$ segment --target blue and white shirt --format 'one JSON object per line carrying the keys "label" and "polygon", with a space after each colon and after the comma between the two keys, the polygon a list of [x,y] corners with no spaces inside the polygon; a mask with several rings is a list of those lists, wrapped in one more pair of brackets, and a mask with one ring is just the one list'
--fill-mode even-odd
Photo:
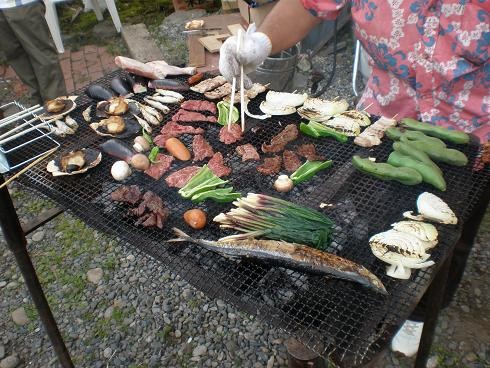
{"label": "blue and white shirt", "polygon": [[38,2],[40,0],[0,0],[0,9],[6,9],[11,8],[18,7]]}

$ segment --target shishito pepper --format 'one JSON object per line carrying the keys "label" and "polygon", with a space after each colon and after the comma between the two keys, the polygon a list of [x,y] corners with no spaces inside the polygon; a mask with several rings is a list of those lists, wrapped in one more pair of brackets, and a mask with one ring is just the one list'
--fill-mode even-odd
{"label": "shishito pepper", "polygon": [[470,140],[470,136],[462,131],[452,130],[439,126],[437,126],[423,122],[417,121],[413,119],[409,118],[405,118],[400,121],[402,126],[408,129],[420,131],[428,135],[442,139],[452,143],[461,144],[467,144]]}
{"label": "shishito pepper", "polygon": [[446,183],[444,178],[441,172],[433,167],[423,162],[417,160],[412,157],[404,155],[397,151],[393,151],[388,158],[387,163],[397,167],[406,167],[411,168],[417,171],[422,175],[423,181],[429,184],[442,191],[446,191]]}
{"label": "shishito pepper", "polygon": [[293,173],[290,176],[290,178],[293,182],[295,186],[300,183],[308,180],[316,174],[316,173],[329,167],[332,165],[332,160],[326,161],[307,161],[302,165]]}
{"label": "shishito pepper", "polygon": [[[221,101],[217,103],[218,113],[218,124],[225,126],[228,122],[228,118],[230,109],[230,104],[225,101]],[[232,114],[232,123],[236,123],[238,121],[239,117],[239,113],[238,109],[234,106],[233,105]]]}
{"label": "shishito pepper", "polygon": [[303,134],[311,136],[315,138],[324,137],[331,137],[342,143],[347,142],[348,138],[346,135],[339,132],[331,128],[327,127],[320,123],[310,120],[308,124],[302,123],[300,125],[300,130]]}
{"label": "shishito pepper", "polygon": [[406,167],[397,167],[387,163],[376,163],[367,158],[361,158],[360,156],[354,155],[352,159],[353,166],[362,172],[373,176],[383,180],[394,180],[406,185],[415,185],[421,183],[423,179],[420,173],[414,169]]}

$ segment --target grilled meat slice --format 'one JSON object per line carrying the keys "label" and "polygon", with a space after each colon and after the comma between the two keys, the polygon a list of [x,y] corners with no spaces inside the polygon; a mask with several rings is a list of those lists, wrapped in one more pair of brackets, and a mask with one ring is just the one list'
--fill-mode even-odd
{"label": "grilled meat slice", "polygon": [[276,153],[282,151],[288,143],[295,140],[298,136],[298,130],[295,124],[289,124],[279,133],[272,138],[270,144],[262,143],[262,151],[265,153]]}
{"label": "grilled meat slice", "polygon": [[274,175],[278,174],[281,168],[282,160],[281,156],[276,155],[272,157],[266,157],[264,160],[263,164],[257,167],[257,171],[264,175]]}
{"label": "grilled meat slice", "polygon": [[236,149],[237,154],[242,157],[242,162],[248,161],[249,160],[253,160],[257,161],[260,160],[260,157],[256,150],[254,146],[248,143],[248,144],[237,146]]}

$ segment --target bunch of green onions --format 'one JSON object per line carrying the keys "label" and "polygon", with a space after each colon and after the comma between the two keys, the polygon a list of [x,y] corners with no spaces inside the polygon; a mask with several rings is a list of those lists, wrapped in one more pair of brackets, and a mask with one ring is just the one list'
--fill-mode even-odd
{"label": "bunch of green onions", "polygon": [[233,202],[237,207],[232,209],[227,213],[222,213],[215,217],[214,221],[220,224],[220,228],[231,228],[243,233],[219,239],[223,241],[232,240],[242,240],[261,237],[276,240],[282,240],[288,242],[309,245],[319,249],[324,249],[330,242],[333,229],[333,222],[320,212],[280,199],[260,194],[249,193],[246,197]]}

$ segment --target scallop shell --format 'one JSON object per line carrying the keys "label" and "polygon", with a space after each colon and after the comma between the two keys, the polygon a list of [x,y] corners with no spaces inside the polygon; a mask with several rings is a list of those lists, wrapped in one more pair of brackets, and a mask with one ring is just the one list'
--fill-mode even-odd
{"label": "scallop shell", "polygon": [[274,105],[266,101],[263,101],[260,105],[260,110],[264,113],[270,115],[287,115],[292,114],[296,112],[296,108],[292,106],[280,106]]}
{"label": "scallop shell", "polygon": [[308,96],[306,93],[302,94],[282,92],[268,91],[266,95],[266,101],[271,105],[278,106],[291,106],[296,107],[301,105],[304,103]]}
{"label": "scallop shell", "polygon": [[112,133],[107,132],[104,125],[100,124],[100,120],[98,123],[92,123],[88,125],[99,135],[103,136],[107,136],[117,138],[125,138],[132,137],[136,135],[140,132],[141,128],[140,124],[132,118],[124,117],[125,129],[122,133],[118,134]]}
{"label": "scallop shell", "polygon": [[77,96],[63,96],[56,98],[63,100],[65,103],[65,107],[59,112],[55,113],[51,113],[47,112],[47,111],[40,115],[40,118],[46,120],[54,120],[59,119],[64,116],[68,114],[72,111],[78,106],[75,102],[75,100],[79,97]]}
{"label": "scallop shell", "polygon": [[61,166],[61,160],[64,155],[71,154],[75,152],[75,151],[66,152],[59,155],[53,160],[49,161],[47,165],[47,171],[51,173],[54,176],[58,176],[75,175],[83,173],[92,168],[96,166],[101,162],[102,158],[102,154],[99,150],[88,148],[84,148],[78,151],[83,152],[86,163],[85,163],[84,167],[79,170],[70,172],[62,171]]}

